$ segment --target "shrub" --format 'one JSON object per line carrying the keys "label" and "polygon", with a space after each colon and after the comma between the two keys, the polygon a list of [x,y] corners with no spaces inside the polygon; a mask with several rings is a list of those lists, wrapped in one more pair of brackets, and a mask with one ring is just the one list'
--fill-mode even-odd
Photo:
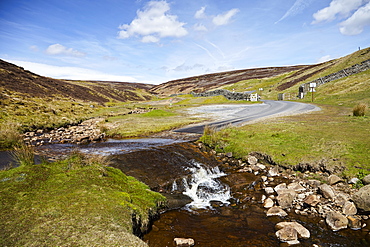
{"label": "shrub", "polygon": [[360,103],[356,105],[353,109],[353,116],[365,116],[366,108],[367,110],[367,105],[363,103]]}

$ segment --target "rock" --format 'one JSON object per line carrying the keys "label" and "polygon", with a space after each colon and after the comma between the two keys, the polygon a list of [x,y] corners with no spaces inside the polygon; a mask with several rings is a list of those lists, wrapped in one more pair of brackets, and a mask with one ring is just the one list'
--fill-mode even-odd
{"label": "rock", "polygon": [[295,243],[298,239],[298,234],[297,230],[292,227],[286,227],[281,229],[276,232],[276,237],[282,242],[295,241]]}
{"label": "rock", "polygon": [[280,189],[281,190],[283,190],[287,189],[286,183],[281,183],[283,184],[280,184],[274,187],[275,192],[279,194]]}
{"label": "rock", "polygon": [[336,192],[335,203],[336,205],[342,207],[343,207],[345,203],[351,199],[349,195],[345,193],[341,192],[337,193]]}
{"label": "rock", "polygon": [[297,192],[305,191],[306,190],[301,184],[297,183],[292,183],[288,185],[287,188],[290,189],[291,189]]}
{"label": "rock", "polygon": [[257,163],[256,166],[261,170],[265,170],[266,168],[266,166],[260,163]]}
{"label": "rock", "polygon": [[319,189],[321,193],[324,197],[324,198],[328,199],[332,199],[336,196],[335,195],[334,191],[332,187],[326,184],[323,184],[319,186]]}
{"label": "rock", "polygon": [[321,185],[321,182],[317,180],[311,179],[313,180],[308,180],[307,182],[311,187],[316,189],[317,188]]}
{"label": "rock", "polygon": [[366,176],[362,179],[363,184],[366,185],[370,184],[370,174]]}
{"label": "rock", "polygon": [[280,222],[276,224],[275,228],[278,230],[288,227],[290,227],[296,230],[298,234],[298,238],[301,238],[306,239],[310,238],[310,233],[308,229],[307,229],[303,226],[297,222]]}
{"label": "rock", "polygon": [[285,209],[286,208],[291,208],[293,205],[293,201],[295,197],[295,192],[292,190],[288,190],[288,189],[286,190],[277,196],[277,201],[279,205],[280,206]]}
{"label": "rock", "polygon": [[315,207],[320,201],[320,196],[315,194],[310,194],[312,195],[309,195],[305,198],[303,202],[308,205],[312,207]]}
{"label": "rock", "polygon": [[344,203],[342,210],[343,214],[348,216],[349,215],[351,216],[357,214],[357,209],[354,203],[348,201]]}
{"label": "rock", "polygon": [[249,155],[247,158],[248,163],[251,165],[256,165],[258,162],[258,160],[255,156]]}
{"label": "rock", "polygon": [[347,228],[348,223],[348,219],[343,215],[337,212],[331,211],[327,214],[326,218],[326,222],[332,230],[336,231]]}
{"label": "rock", "polygon": [[357,216],[349,216],[347,217],[348,221],[348,226],[350,229],[357,230],[362,228],[361,222],[361,218]]}
{"label": "rock", "polygon": [[231,152],[229,152],[225,154],[226,157],[231,158],[233,157],[233,153]]}
{"label": "rock", "polygon": [[278,176],[280,175],[279,171],[279,167],[277,166],[273,166],[275,167],[270,168],[267,174],[267,176],[272,177]]}
{"label": "rock", "polygon": [[355,184],[359,181],[361,181],[357,178],[351,178],[348,182],[348,184]]}
{"label": "rock", "polygon": [[277,206],[274,206],[272,207],[268,210],[266,214],[268,217],[271,216],[277,216],[284,217],[288,215],[283,209]]}
{"label": "rock", "polygon": [[195,244],[195,243],[194,239],[190,238],[175,238],[174,241],[176,246],[181,247],[187,247],[194,246]]}
{"label": "rock", "polygon": [[365,211],[370,211],[370,185],[367,185],[359,189],[359,191],[355,193],[352,197],[353,200],[356,205],[356,207],[361,209]]}
{"label": "rock", "polygon": [[328,178],[328,183],[329,185],[333,185],[338,183],[340,182],[344,182],[344,180],[336,175],[330,175]]}
{"label": "rock", "polygon": [[267,198],[264,202],[264,208],[270,208],[274,206],[274,202],[271,198]]}
{"label": "rock", "polygon": [[275,191],[274,190],[272,187],[267,187],[264,189],[267,194],[274,194]]}

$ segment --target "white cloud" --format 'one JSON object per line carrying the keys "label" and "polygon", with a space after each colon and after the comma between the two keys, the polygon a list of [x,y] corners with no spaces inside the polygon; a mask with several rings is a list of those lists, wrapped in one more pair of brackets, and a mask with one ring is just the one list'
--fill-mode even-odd
{"label": "white cloud", "polygon": [[311,4],[313,0],[296,0],[292,7],[285,13],[283,17],[276,22],[275,23],[275,24],[281,21],[290,16],[294,16],[300,13],[307,7]]}
{"label": "white cloud", "polygon": [[29,47],[30,49],[31,50],[35,52],[38,52],[39,50],[39,48],[35,45],[33,45]]}
{"label": "white cloud", "polygon": [[195,31],[208,31],[208,29],[202,24],[197,23],[197,25],[196,23],[193,27]]}
{"label": "white cloud", "polygon": [[78,57],[82,57],[86,56],[86,54],[77,50],[71,49],[73,48],[68,48],[62,45],[58,44],[52,44],[54,45],[50,45],[46,50],[46,53],[50,55],[64,55]]}
{"label": "white cloud", "polygon": [[152,35],[147,35],[149,36],[144,36],[141,41],[144,43],[154,43],[159,42],[160,39]]}
{"label": "white cloud", "polygon": [[321,63],[329,61],[332,59],[330,55],[326,55],[322,57],[317,60],[317,63]]}
{"label": "white cloud", "polygon": [[196,12],[194,16],[196,19],[201,19],[206,18],[205,11],[206,7],[204,6],[205,7],[201,7],[201,9],[197,11]]}
{"label": "white cloud", "polygon": [[239,9],[235,9],[237,8],[233,9],[232,9],[222,14],[220,14],[214,17],[212,21],[216,26],[219,26],[228,24],[231,20],[232,17],[239,12]]}
{"label": "white cloud", "polygon": [[125,39],[134,36],[143,36],[141,42],[158,42],[160,38],[167,37],[180,37],[184,36],[188,34],[187,30],[183,26],[187,23],[179,22],[176,15],[171,15],[168,13],[170,9],[169,4],[165,1],[149,1],[145,7],[143,11],[139,10],[137,12],[137,16],[130,24],[126,24],[119,26],[120,31],[118,33],[118,39]]}
{"label": "white cloud", "polygon": [[86,80],[93,80],[112,81],[133,82],[137,82],[137,80],[131,76],[127,76],[113,75],[104,73],[94,70],[83,68],[78,67],[58,66],[54,66],[45,64],[14,60],[9,60],[9,62],[15,64],[35,73],[40,75],[58,79]]}
{"label": "white cloud", "polygon": [[369,2],[369,0],[332,0],[329,6],[325,8],[320,10],[313,15],[314,19],[313,24],[319,23],[325,21],[331,21],[336,19],[337,18],[347,18],[352,12],[352,11],[356,10],[362,5],[367,2]]}
{"label": "white cloud", "polygon": [[340,24],[341,25],[340,30],[341,33],[345,35],[356,35],[362,33],[365,26],[370,26],[370,3],[368,3],[368,4],[360,8],[349,18]]}

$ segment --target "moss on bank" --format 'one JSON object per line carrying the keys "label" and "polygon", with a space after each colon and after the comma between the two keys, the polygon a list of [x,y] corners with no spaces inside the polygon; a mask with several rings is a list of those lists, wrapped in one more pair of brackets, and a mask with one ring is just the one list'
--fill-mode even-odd
{"label": "moss on bank", "polygon": [[[164,205],[166,199],[158,193],[151,191],[149,187],[132,177],[127,176],[117,169],[99,164],[94,161],[88,160],[78,153],[61,162],[23,166],[5,171],[0,171],[0,190],[1,194],[0,213],[0,246],[147,246],[139,238],[133,235],[133,223],[139,223],[143,231],[149,221],[149,217],[156,212],[158,208]],[[132,222],[134,218],[138,222]]]}

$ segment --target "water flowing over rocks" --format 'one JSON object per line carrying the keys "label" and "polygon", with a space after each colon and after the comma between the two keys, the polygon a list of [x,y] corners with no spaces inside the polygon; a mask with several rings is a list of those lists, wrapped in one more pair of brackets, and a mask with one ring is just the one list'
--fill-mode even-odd
{"label": "water flowing over rocks", "polygon": [[[292,169],[303,172],[300,178],[290,170],[273,162],[270,156],[254,152],[243,159],[228,158],[222,153],[217,154],[225,164],[233,166],[240,167],[239,172],[245,172],[261,175],[261,184],[259,189],[263,191],[262,200],[262,205],[266,210],[266,217],[278,217],[282,220],[292,213],[298,216],[310,216],[321,217],[328,227],[334,231],[349,228],[355,230],[360,229],[367,225],[362,222],[368,219],[367,213],[370,212],[370,185],[365,186],[359,190],[352,188],[351,184],[346,183],[344,179],[334,174],[330,174],[335,171],[326,168],[324,162],[315,165],[309,164],[300,164]],[[287,242],[288,245],[299,244],[299,238],[303,238],[298,233],[297,229],[290,225],[285,227],[279,227],[276,236],[283,242]],[[316,179],[308,179],[309,175],[317,177],[321,177],[322,182]],[[276,184],[277,181],[285,178],[284,182]],[[358,214],[358,209],[359,209],[366,214]],[[305,237],[310,236],[309,230],[305,229],[308,233]],[[257,186],[253,187],[258,190]]]}
{"label": "water flowing over rocks", "polygon": [[35,146],[39,146],[49,144],[64,143],[87,144],[87,143],[103,141],[105,138],[105,133],[102,133],[99,127],[99,123],[105,119],[99,118],[94,118],[84,121],[76,126],[63,127],[59,128],[49,131],[39,130],[32,132],[26,132],[23,136],[24,142],[28,145]]}

